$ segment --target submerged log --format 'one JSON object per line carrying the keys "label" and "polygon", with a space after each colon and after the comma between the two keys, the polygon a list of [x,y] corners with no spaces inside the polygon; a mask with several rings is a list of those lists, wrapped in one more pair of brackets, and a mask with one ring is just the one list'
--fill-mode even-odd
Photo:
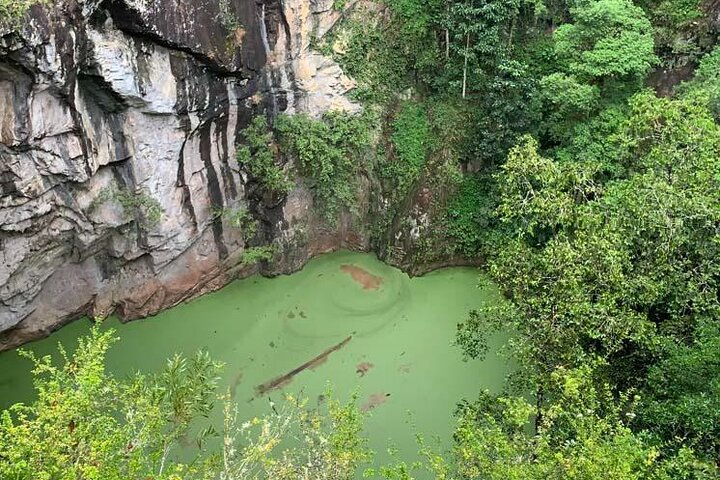
{"label": "submerged log", "polygon": [[257,396],[262,396],[268,392],[282,387],[290,383],[295,376],[305,370],[316,367],[326,361],[329,355],[345,346],[353,337],[349,336],[341,342],[331,347],[309,361],[281,376],[275,378],[256,387]]}

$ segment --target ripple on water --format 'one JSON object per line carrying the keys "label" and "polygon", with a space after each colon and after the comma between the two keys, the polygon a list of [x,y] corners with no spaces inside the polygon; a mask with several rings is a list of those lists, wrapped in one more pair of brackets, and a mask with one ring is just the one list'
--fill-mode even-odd
{"label": "ripple on water", "polygon": [[[312,398],[322,397],[330,381],[337,396],[344,399],[356,391],[360,408],[369,412],[366,431],[379,462],[389,461],[384,454],[390,444],[400,448],[403,460],[410,461],[417,451],[413,428],[408,425],[406,412],[410,410],[419,433],[450,438],[451,416],[456,402],[463,397],[474,397],[481,388],[498,388],[509,368],[492,356],[492,348],[485,362],[463,362],[459,351],[452,346],[457,322],[463,319],[470,308],[478,308],[493,294],[476,290],[478,270],[460,268],[435,272],[425,277],[413,278],[380,262],[372,255],[339,252],[315,258],[299,273],[269,279],[257,277],[232,283],[219,291],[161,313],[154,318],[121,325],[115,318],[108,323],[117,330],[121,340],[109,351],[108,368],[120,377],[140,368],[147,371],[162,368],[167,358],[180,351],[188,355],[206,345],[211,355],[226,364],[221,391],[230,390],[246,419],[267,413],[268,402],[259,400],[256,388],[264,385],[262,396],[278,399],[284,392],[303,392]],[[0,405],[33,399],[29,364],[11,351],[0,355]],[[76,322],[58,331],[50,338],[28,346],[41,355],[55,351],[58,340],[72,348],[78,337],[88,332],[89,322]],[[220,411],[213,414],[214,423],[221,424]]]}
{"label": "ripple on water", "polygon": [[[299,338],[333,338],[340,335],[351,334],[359,337],[375,333],[398,319],[411,300],[410,278],[402,272],[382,264],[373,265],[364,258],[359,258],[366,261],[364,265],[352,264],[342,263],[336,271],[327,272],[321,276],[315,276],[311,287],[320,294],[318,299],[303,295],[303,306],[296,305],[283,315],[283,329],[289,335]],[[378,267],[382,267],[382,272],[377,271]]]}

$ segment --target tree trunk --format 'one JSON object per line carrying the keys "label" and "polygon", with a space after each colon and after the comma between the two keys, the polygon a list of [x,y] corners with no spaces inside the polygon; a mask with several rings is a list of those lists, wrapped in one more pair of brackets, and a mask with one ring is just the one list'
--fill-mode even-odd
{"label": "tree trunk", "polygon": [[[449,26],[446,26],[445,31],[445,54],[446,62],[449,62],[450,50],[450,41]],[[447,25],[449,25],[450,17],[450,2],[448,1],[446,5],[447,6],[446,13],[447,17],[446,19]]]}
{"label": "tree trunk", "polygon": [[539,428],[543,420],[542,415],[542,406],[544,399],[544,389],[542,384],[537,386],[536,395],[536,407],[535,430],[536,436],[539,432]]}
{"label": "tree trunk", "polygon": [[449,30],[447,27],[445,30],[445,54],[446,62],[449,62],[450,50],[450,37]]}
{"label": "tree trunk", "polygon": [[465,54],[463,74],[462,97],[464,99],[466,98],[467,82],[468,57],[469,52],[470,40],[470,35],[471,34],[467,33]]}
{"label": "tree trunk", "polygon": [[511,23],[508,39],[508,46],[507,44],[508,49],[512,49],[514,32],[516,25],[516,16],[513,16]]}

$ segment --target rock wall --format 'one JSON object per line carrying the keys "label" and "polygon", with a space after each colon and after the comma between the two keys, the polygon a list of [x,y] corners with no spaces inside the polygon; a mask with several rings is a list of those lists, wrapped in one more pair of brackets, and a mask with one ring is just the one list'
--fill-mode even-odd
{"label": "rock wall", "polygon": [[[312,36],[324,34],[339,17],[329,0],[65,0],[46,7],[35,6],[19,29],[2,31],[0,46],[0,351],[41,336],[80,315],[106,315],[114,311],[126,320],[149,315],[261,269],[267,274],[286,273],[300,268],[314,254],[341,247],[366,249],[368,242],[361,228],[346,217],[333,229],[326,228],[313,211],[311,194],[301,183],[280,203],[266,199],[243,173],[235,160],[235,144],[242,140],[240,131],[254,115],[305,112],[316,116],[331,108],[358,110],[344,95],[354,85],[333,61],[310,49]],[[243,266],[241,259],[245,248],[273,242],[281,251],[276,261],[262,266]],[[247,208],[261,224],[256,233],[244,232],[225,212]]]}

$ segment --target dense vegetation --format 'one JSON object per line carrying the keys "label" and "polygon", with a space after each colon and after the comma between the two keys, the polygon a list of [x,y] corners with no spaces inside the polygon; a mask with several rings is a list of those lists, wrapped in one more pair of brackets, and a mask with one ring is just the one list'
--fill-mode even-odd
{"label": "dense vegetation", "polygon": [[282,151],[297,158],[299,173],[309,182],[317,202],[325,217],[332,224],[341,208],[354,210],[362,162],[358,161],[367,153],[370,142],[369,116],[355,116],[340,112],[330,111],[320,121],[305,115],[281,116],[277,119],[275,126]]}
{"label": "dense vegetation", "polygon": [[246,170],[255,179],[265,188],[273,194],[283,195],[289,192],[293,184],[276,161],[277,156],[272,133],[269,129],[267,119],[262,114],[254,117],[251,123],[243,132],[245,142],[237,147],[237,160]]}
{"label": "dense vegetation", "polygon": [[[405,480],[421,469],[445,479],[717,479],[720,454],[720,54],[709,15],[698,0],[385,0],[381,5],[335,3],[344,20],[313,46],[336,58],[358,83],[354,96],[365,106],[366,116],[331,113],[319,120],[303,116],[277,118],[272,130],[261,116],[246,130],[247,146],[240,149],[239,160],[248,173],[274,194],[285,195],[292,185],[278,161],[280,153],[296,157],[297,174],[309,185],[329,221],[355,205],[360,172],[376,166],[390,205],[381,226],[403,213],[398,205],[423,182],[435,185],[442,204],[430,245],[446,254],[481,259],[504,295],[502,303],[471,313],[458,327],[457,344],[469,358],[485,354],[487,334],[496,329],[513,332],[507,351],[519,365],[502,396],[482,395],[459,404],[452,452],[436,452],[420,443],[426,463],[379,467],[375,474]],[[0,421],[0,472],[3,478],[309,478],[352,478],[354,470],[368,458],[354,406],[331,403],[327,415],[299,421],[308,412],[294,404],[273,418],[256,420],[260,431],[239,450],[234,440],[245,431],[226,428],[223,454],[202,451],[201,459],[185,465],[167,461],[173,447],[210,405],[217,366],[203,356],[191,361],[174,358],[158,377],[138,377],[125,384],[107,376],[101,362],[111,337],[95,333],[61,369],[36,359],[39,402],[5,411]],[[297,428],[309,428],[299,449],[271,456],[281,437]],[[651,79],[657,68],[695,70],[677,85]],[[374,114],[379,115],[378,157],[368,158]],[[273,253],[257,250],[248,261],[265,259]],[[671,95],[659,96],[650,84]]]}
{"label": "dense vegetation", "polygon": [[[387,0],[382,8],[359,6],[346,12],[345,21],[320,43],[358,82],[357,99],[387,114],[385,131],[391,146],[386,161],[407,192],[438,175],[433,166],[443,154],[465,168],[465,174],[435,195],[454,191],[432,232],[455,254],[484,259],[492,278],[506,295],[502,303],[472,313],[459,325],[457,343],[470,358],[484,355],[486,335],[495,329],[515,331],[507,350],[520,366],[500,398],[485,396],[460,408],[454,455],[447,478],[715,478],[720,460],[720,344],[718,232],[720,225],[720,130],[719,125],[720,49],[715,49],[715,32],[701,1],[607,0],[491,1]],[[685,70],[683,83],[653,73],[659,68]],[[533,392],[532,406],[516,395]],[[647,86],[649,81],[668,96],[660,96]]]}
{"label": "dense vegetation", "polygon": [[38,2],[34,0],[0,0],[0,28],[17,24],[21,19],[29,8],[34,4],[44,2]]}

